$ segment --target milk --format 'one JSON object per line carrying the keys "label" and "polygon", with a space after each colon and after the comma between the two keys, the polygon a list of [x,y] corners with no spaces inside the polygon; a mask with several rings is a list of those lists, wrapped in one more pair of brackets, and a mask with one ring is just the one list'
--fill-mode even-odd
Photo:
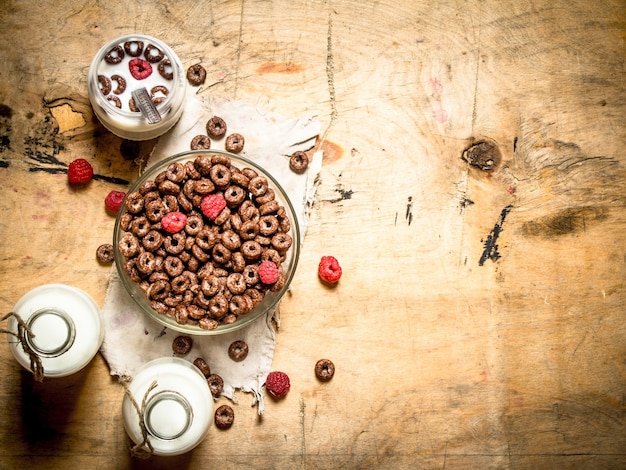
{"label": "milk", "polygon": [[[100,311],[94,300],[88,294],[77,288],[61,284],[46,284],[31,290],[18,301],[13,310],[25,323],[30,331],[24,336],[28,347],[40,357],[44,372],[44,377],[63,377],[79,371],[91,361],[98,351],[102,343],[104,333]],[[10,348],[17,361],[26,369],[30,370],[30,357],[16,337],[9,335]],[[9,331],[18,332],[17,320],[11,316],[8,325]]]}
{"label": "milk", "polygon": [[[177,55],[165,44],[156,38],[139,34],[120,36],[102,47],[92,61],[88,75],[88,87],[89,97],[96,116],[107,129],[120,137],[131,140],[148,140],[164,134],[176,123],[182,114],[186,83],[182,65]],[[141,112],[133,111],[129,104],[133,91],[143,88],[149,93],[157,87],[166,87],[168,94],[158,91],[151,97],[164,99],[155,107],[161,117],[159,122],[153,123]],[[147,78],[137,79],[130,73],[129,64],[133,59],[147,60],[145,54],[148,46],[154,46],[164,55],[163,59],[157,63],[149,63],[153,70]],[[143,50],[138,57],[134,57],[124,51],[122,61],[116,64],[108,63],[104,58],[118,45],[123,50],[127,41],[134,50],[138,41],[143,42]],[[172,74],[172,79],[165,78],[159,71],[159,65],[167,60],[171,63],[163,68]],[[105,95],[99,77],[105,77],[111,82],[111,91]],[[118,83],[112,78],[115,74],[123,78],[126,84],[125,90],[120,93]],[[115,102],[107,98],[118,98],[121,108],[117,107]]]}
{"label": "milk", "polygon": [[156,381],[156,387],[148,393],[145,411],[141,417],[129,397],[125,395],[122,405],[122,413],[125,430],[135,445],[144,441],[140,424],[144,424],[155,455],[169,456],[182,454],[193,449],[205,438],[213,419],[213,399],[206,379],[196,367],[188,361],[177,357],[164,357],[150,361],[135,373],[128,387],[128,391],[137,403],[141,404],[152,383]]}

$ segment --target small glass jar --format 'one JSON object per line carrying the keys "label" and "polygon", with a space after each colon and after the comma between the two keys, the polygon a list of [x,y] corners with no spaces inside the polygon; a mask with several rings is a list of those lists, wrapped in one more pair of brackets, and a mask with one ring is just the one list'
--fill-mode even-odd
{"label": "small glass jar", "polygon": [[[153,37],[140,34],[132,34],[119,37],[104,45],[95,56],[90,66],[88,74],[88,93],[94,112],[102,124],[109,130],[120,137],[130,140],[147,140],[155,138],[167,132],[179,119],[183,111],[186,85],[182,63],[172,49],[161,41]],[[139,90],[144,91],[142,100],[132,93]],[[142,102],[152,110],[146,112],[141,105]]]}
{"label": "small glass jar", "polygon": [[[63,377],[79,371],[91,361],[98,351],[103,341],[104,331],[100,311],[94,300],[83,291],[77,288],[61,284],[48,284],[37,287],[25,294],[16,304],[13,310],[24,322],[30,331],[25,332],[25,341],[30,349],[41,358],[44,373],[44,377]],[[30,370],[31,364],[29,356],[15,336],[9,335],[10,348],[17,361],[26,369]],[[18,323],[15,317],[10,317],[8,324],[9,331],[17,333]]]}
{"label": "small glass jar", "polygon": [[140,415],[127,394],[123,399],[122,408],[124,427],[129,437],[137,445],[144,441],[141,426],[142,422],[155,455],[168,456],[179,455],[190,451],[204,440],[213,419],[213,398],[206,379],[198,369],[188,361],[175,357],[163,357],[148,362],[139,369],[128,386],[128,392],[140,406],[153,382],[156,381],[156,387],[148,393],[144,415]]}

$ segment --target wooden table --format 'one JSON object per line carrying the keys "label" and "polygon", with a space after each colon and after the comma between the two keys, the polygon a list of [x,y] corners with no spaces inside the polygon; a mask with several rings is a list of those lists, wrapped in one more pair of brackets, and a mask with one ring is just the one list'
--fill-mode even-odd
{"label": "wooden table", "polygon": [[[240,393],[235,426],[225,433],[213,428],[198,449],[174,460],[178,468],[626,468],[626,330],[624,315],[626,260],[624,1],[450,1],[210,1],[34,2],[12,0],[0,8],[0,310],[7,313],[24,293],[39,285],[56,281],[79,287],[103,304],[110,268],[95,262],[95,247],[111,240],[114,221],[101,202],[111,189],[124,190],[139,174],[138,164],[121,156],[121,139],[107,132],[94,117],[87,97],[86,74],[91,58],[104,43],[121,34],[140,32],[158,37],[175,49],[186,67],[200,61],[208,70],[209,93],[216,97],[239,100],[292,118],[314,112],[323,128],[324,167],[291,296],[283,302],[273,367],[290,373],[292,388],[285,400],[267,400],[265,415],[259,419],[248,395]],[[0,386],[0,468],[171,468],[172,460],[155,457],[144,463],[131,458],[119,413],[123,391],[100,356],[74,377],[37,382],[15,362],[6,343],[0,350],[3,379]],[[98,178],[79,191],[67,185],[66,165],[79,156],[91,161]],[[339,258],[345,274],[336,289],[325,288],[315,274],[322,254]],[[314,379],[313,364],[323,356],[336,362],[337,375],[326,385]],[[155,145],[153,141],[141,145],[140,159]]]}

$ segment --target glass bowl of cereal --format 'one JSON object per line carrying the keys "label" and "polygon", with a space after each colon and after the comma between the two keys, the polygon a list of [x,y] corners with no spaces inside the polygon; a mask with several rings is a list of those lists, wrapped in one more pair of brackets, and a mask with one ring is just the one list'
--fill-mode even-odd
{"label": "glass bowl of cereal", "polygon": [[218,150],[196,150],[179,153],[149,167],[129,189],[116,218],[113,241],[116,268],[125,289],[139,307],[151,318],[172,330],[197,335],[213,335],[227,333],[248,325],[276,307],[288,288],[296,270],[300,247],[300,235],[297,216],[287,194],[275,178],[253,161],[241,156]]}

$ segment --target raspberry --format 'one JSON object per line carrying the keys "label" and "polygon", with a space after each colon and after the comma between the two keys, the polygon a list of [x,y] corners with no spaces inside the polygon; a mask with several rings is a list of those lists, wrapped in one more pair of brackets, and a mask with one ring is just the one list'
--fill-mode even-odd
{"label": "raspberry", "polygon": [[318,273],[321,279],[326,282],[332,284],[338,282],[342,274],[342,270],[339,264],[337,259],[332,256],[323,256],[319,264],[318,269]]}
{"label": "raspberry", "polygon": [[114,214],[116,214],[121,206],[126,193],[122,192],[113,190],[112,189],[106,197],[104,202],[107,210]]}
{"label": "raspberry", "polygon": [[169,233],[175,233],[179,232],[184,229],[187,222],[187,217],[184,213],[176,211],[167,213],[161,220],[162,228]]}
{"label": "raspberry", "polygon": [[290,388],[290,383],[288,375],[283,372],[275,371],[269,373],[265,382],[266,388],[270,393],[276,397],[282,397],[286,395]]}
{"label": "raspberry", "polygon": [[258,274],[260,279],[263,284],[273,284],[277,282],[279,278],[279,272],[278,268],[274,262],[268,260],[261,263],[258,267]]}
{"label": "raspberry", "polygon": [[137,58],[130,60],[129,69],[132,76],[137,80],[142,80],[148,77],[152,74],[152,65],[148,61]]}
{"label": "raspberry", "polygon": [[216,194],[209,194],[202,199],[201,204],[201,209],[204,215],[211,220],[215,220],[221,212],[226,206],[226,200],[222,197]]}
{"label": "raspberry", "polygon": [[68,166],[68,170],[67,172],[70,185],[71,184],[81,184],[88,183],[93,177],[93,169],[90,163],[84,159],[80,158],[71,162]]}

